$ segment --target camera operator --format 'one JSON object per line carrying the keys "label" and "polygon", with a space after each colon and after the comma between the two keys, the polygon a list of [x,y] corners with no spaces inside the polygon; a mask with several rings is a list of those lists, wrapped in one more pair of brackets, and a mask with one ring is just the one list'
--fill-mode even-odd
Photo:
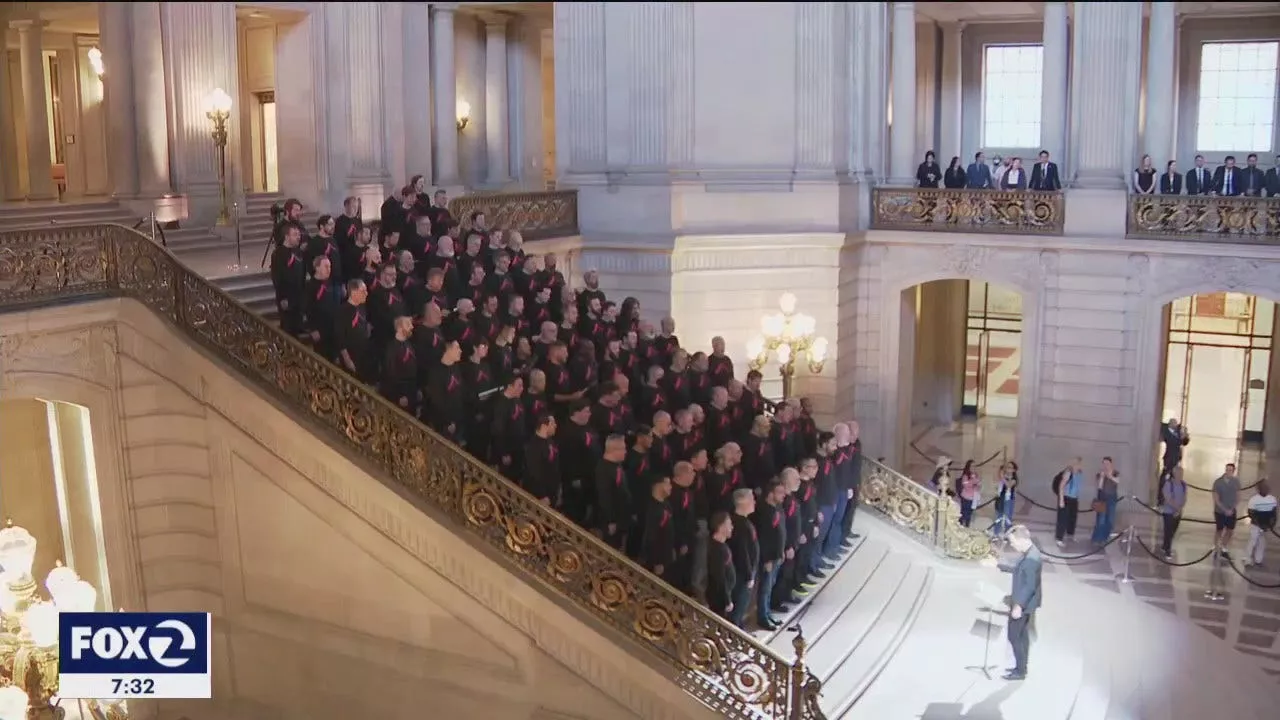
{"label": "camera operator", "polygon": [[279,203],[273,204],[270,209],[272,221],[272,231],[265,248],[262,263],[265,267],[268,258],[276,248],[283,246],[286,229],[291,225],[296,225],[300,231],[300,247],[305,248],[309,238],[300,221],[303,207],[301,202],[293,198],[289,198],[283,204]]}

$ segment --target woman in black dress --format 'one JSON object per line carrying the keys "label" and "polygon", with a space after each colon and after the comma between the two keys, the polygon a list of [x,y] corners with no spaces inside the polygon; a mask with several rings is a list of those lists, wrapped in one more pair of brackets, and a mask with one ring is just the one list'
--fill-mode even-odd
{"label": "woman in black dress", "polygon": [[959,157],[957,156],[951,159],[949,166],[945,172],[943,181],[946,188],[951,189],[960,189],[966,187],[966,175],[965,170],[961,167]]}
{"label": "woman in black dress", "polygon": [[940,167],[937,163],[934,151],[928,151],[925,156],[924,160],[918,168],[916,179],[920,188],[938,188],[939,184],[942,179],[942,172]]}
{"label": "woman in black dress", "polygon": [[1135,169],[1133,182],[1134,192],[1138,194],[1154,194],[1156,189],[1156,171],[1149,155],[1144,155],[1141,160],[1141,164],[1139,168]]}

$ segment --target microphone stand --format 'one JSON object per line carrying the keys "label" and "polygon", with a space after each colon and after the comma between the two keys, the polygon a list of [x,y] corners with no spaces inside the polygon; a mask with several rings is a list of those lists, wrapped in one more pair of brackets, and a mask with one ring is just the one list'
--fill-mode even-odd
{"label": "microphone stand", "polygon": [[964,670],[978,673],[990,681],[993,678],[991,670],[997,666],[989,664],[990,656],[990,644],[992,628],[994,625],[994,608],[988,603],[984,609],[986,610],[986,616],[984,636],[984,646],[983,657],[981,665],[977,665],[967,666]]}

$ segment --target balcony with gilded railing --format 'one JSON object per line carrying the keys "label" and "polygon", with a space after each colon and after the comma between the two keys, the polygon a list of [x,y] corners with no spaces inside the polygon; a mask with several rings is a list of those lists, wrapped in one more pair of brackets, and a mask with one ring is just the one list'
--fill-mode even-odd
{"label": "balcony with gilded railing", "polygon": [[552,191],[503,193],[476,193],[456,197],[449,202],[449,210],[453,217],[466,224],[474,212],[484,212],[487,226],[491,228],[519,231],[525,241],[574,236],[579,234],[578,223],[577,190],[554,190]]}
{"label": "balcony with gilded railing", "polygon": [[1235,243],[1280,245],[1280,198],[1236,197],[1169,195],[1135,195],[1129,197],[1126,233],[1130,238],[1183,240],[1216,243]]}
{"label": "balcony with gilded railing", "polygon": [[[592,617],[665,669],[674,683],[728,719],[824,720],[818,701],[822,683],[806,669],[804,637],[795,638],[796,660],[790,663],[763,644],[705,609],[455,446],[179,262],[171,253],[134,231],[115,224],[0,232],[0,312],[49,304],[122,296],[143,304],[248,381],[271,394],[303,422],[327,435],[334,446],[346,450],[428,507],[452,520],[457,532],[493,549],[513,573],[587,619]],[[504,206],[477,204],[463,207],[490,208]]]}
{"label": "balcony with gilded railing", "polygon": [[990,233],[1036,235],[1061,235],[1064,229],[1065,215],[1065,199],[1061,192],[876,187],[872,195],[872,230],[905,230],[929,232]]}

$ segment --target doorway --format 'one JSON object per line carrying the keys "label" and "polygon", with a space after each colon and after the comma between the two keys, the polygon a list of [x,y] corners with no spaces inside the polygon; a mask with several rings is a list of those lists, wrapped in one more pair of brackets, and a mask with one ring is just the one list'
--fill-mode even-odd
{"label": "doorway", "polygon": [[240,99],[237,104],[241,125],[244,132],[240,153],[244,189],[250,193],[277,192],[279,187],[277,102],[276,98],[278,73],[276,66],[280,22],[274,15],[263,9],[242,6],[237,8],[238,54]]}
{"label": "doorway", "polygon": [[269,192],[276,192],[279,188],[277,145],[277,125],[275,92],[256,93],[258,109],[254,135],[255,153],[254,190]]}
{"label": "doorway", "polygon": [[961,412],[965,417],[985,417],[1016,418],[1018,414],[1018,399],[1020,384],[1022,327],[1021,295],[1015,291],[979,281],[969,281],[967,295],[964,393]]}

